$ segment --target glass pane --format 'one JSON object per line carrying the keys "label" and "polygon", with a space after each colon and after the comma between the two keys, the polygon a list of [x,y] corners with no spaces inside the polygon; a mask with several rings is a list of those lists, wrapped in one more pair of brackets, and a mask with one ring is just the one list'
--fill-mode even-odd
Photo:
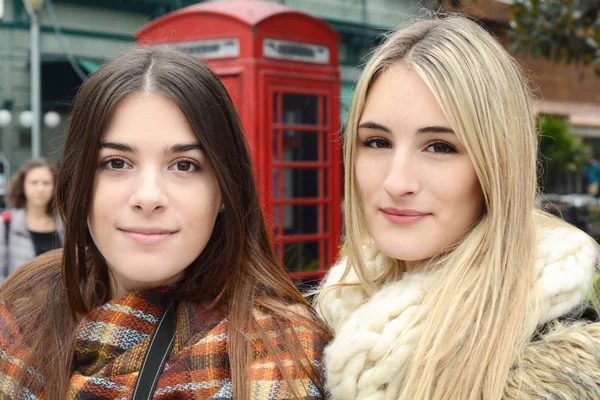
{"label": "glass pane", "polygon": [[318,146],[319,134],[315,132],[295,131],[287,130],[283,132],[283,159],[287,161],[319,161]]}
{"label": "glass pane", "polygon": [[284,226],[286,235],[305,234],[314,234],[319,232],[318,205],[286,205],[284,208]]}
{"label": "glass pane", "polygon": [[318,197],[318,169],[308,169],[288,168],[284,168],[283,175],[284,182],[283,193],[284,199],[297,198],[313,198]]}
{"label": "glass pane", "polygon": [[335,140],[336,136],[334,135],[329,134],[328,132],[324,132],[322,135],[323,145],[323,157],[322,161],[327,161],[329,160],[329,156],[328,151],[330,143],[331,140]]}
{"label": "glass pane", "polygon": [[275,246],[275,250],[277,257],[280,261],[281,262],[283,262],[283,257],[282,246],[280,243],[276,243]]}
{"label": "glass pane", "polygon": [[272,191],[273,199],[277,200],[278,198],[279,200],[279,178],[280,170],[278,169],[274,169],[273,172]]}
{"label": "glass pane", "polygon": [[280,139],[280,135],[278,130],[275,130],[273,134],[273,159],[274,161],[278,161],[279,160],[278,143]]}
{"label": "glass pane", "polygon": [[328,123],[328,106],[327,108],[328,102],[327,103],[328,98],[325,96],[323,96],[323,125],[325,125],[325,127]]}
{"label": "glass pane", "polygon": [[313,242],[306,242],[286,243],[284,246],[285,250],[284,257],[284,262],[289,272],[306,271],[317,271],[319,268],[319,244],[318,240]]}
{"label": "glass pane", "polygon": [[271,225],[275,234],[278,234],[279,230],[279,207],[275,205],[273,209],[273,213],[270,217],[270,221],[272,225]]}
{"label": "glass pane", "polygon": [[274,93],[273,96],[273,121],[274,123],[278,123],[279,121],[278,102],[279,98],[279,93]]}
{"label": "glass pane", "polygon": [[312,95],[288,94],[283,94],[283,124],[295,124],[318,125],[318,96]]}
{"label": "glass pane", "polygon": [[325,168],[323,170],[323,175],[324,188],[323,197],[328,197],[330,192],[329,183],[329,169]]}
{"label": "glass pane", "polygon": [[324,231],[325,233],[329,233],[330,231],[329,222],[330,218],[329,211],[329,205],[325,205],[324,208],[323,218],[324,222]]}

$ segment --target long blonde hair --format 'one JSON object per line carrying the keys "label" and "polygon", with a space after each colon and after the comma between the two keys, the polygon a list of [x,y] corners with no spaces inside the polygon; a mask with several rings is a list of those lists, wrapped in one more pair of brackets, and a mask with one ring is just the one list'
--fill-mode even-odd
{"label": "long blonde hair", "polygon": [[[476,23],[457,15],[439,15],[415,22],[393,33],[374,52],[358,82],[350,109],[344,147],[345,166],[345,209],[346,239],[343,252],[347,259],[345,276],[354,269],[364,290],[369,294],[385,283],[399,279],[405,268],[401,260],[388,259],[384,273],[377,277],[370,276],[361,257],[362,246],[369,240],[354,172],[358,125],[368,93],[374,81],[392,65],[400,63],[413,71],[424,81],[436,98],[457,136],[465,146],[470,156],[484,195],[484,212],[478,221],[451,250],[424,263],[421,267],[435,275],[433,285],[417,319],[423,324],[424,330],[417,343],[410,361],[403,371],[403,383],[399,399],[498,399],[502,397],[509,370],[516,360],[518,352],[530,338],[540,317],[539,299],[534,289],[535,229],[541,226],[567,226],[536,209],[537,181],[536,177],[537,137],[530,93],[524,75],[514,60],[490,34]],[[328,291],[323,289],[317,297],[317,303],[323,302]]]}

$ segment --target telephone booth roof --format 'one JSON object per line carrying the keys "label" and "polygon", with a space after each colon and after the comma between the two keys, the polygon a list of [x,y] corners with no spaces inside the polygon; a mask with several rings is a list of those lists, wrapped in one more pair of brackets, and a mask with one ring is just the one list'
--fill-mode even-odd
{"label": "telephone booth roof", "polygon": [[[330,65],[337,65],[337,43],[340,35],[325,21],[275,2],[252,0],[232,0],[230,1],[208,1],[186,7],[163,16],[152,21],[142,27],[135,35],[137,40],[140,45],[175,43],[190,40],[217,39],[226,36],[238,35],[243,42],[245,38],[254,37],[254,41],[266,36],[308,43],[318,43],[330,46],[333,50]],[[252,51],[253,46],[242,46],[240,57],[261,57],[260,52]]]}
{"label": "telephone booth roof", "polygon": [[303,14],[297,11],[279,3],[253,0],[233,0],[229,1],[212,1],[204,2],[189,6],[171,14],[174,17],[180,14],[187,15],[198,13],[213,13],[230,17],[238,20],[250,26],[254,26],[258,25],[263,21],[269,18],[280,14],[289,13],[294,13]]}
{"label": "telephone booth roof", "polygon": [[[136,36],[144,35],[145,31],[153,28],[156,24],[160,24],[168,20],[191,16],[195,14],[215,14],[232,18],[237,20],[251,27],[257,26],[266,20],[278,15],[289,14],[295,14],[300,17],[315,18],[306,14],[281,4],[273,2],[254,0],[232,0],[228,1],[208,1],[189,6],[173,12],[154,20],[140,30]],[[324,28],[331,31],[333,35],[338,35],[326,22],[321,21]]]}

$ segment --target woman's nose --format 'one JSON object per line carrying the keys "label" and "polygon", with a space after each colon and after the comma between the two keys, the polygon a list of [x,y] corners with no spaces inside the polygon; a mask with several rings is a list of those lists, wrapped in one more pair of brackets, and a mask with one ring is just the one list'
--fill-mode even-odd
{"label": "woman's nose", "polygon": [[152,171],[145,171],[139,175],[135,183],[135,187],[130,199],[130,206],[145,213],[149,213],[166,207],[168,203],[168,197],[164,189],[164,185],[160,176],[160,173]]}
{"label": "woman's nose", "polygon": [[385,191],[392,197],[401,197],[416,194],[420,189],[420,182],[418,176],[418,168],[415,164],[414,157],[405,151],[397,151],[391,163],[383,186]]}

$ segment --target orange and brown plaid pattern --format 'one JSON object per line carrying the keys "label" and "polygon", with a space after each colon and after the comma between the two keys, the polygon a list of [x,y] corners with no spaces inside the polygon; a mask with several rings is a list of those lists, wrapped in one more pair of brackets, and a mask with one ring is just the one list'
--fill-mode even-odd
{"label": "orange and brown plaid pattern", "polygon": [[[71,377],[67,399],[72,400],[95,399],[130,399],[135,382],[152,332],[166,305],[164,292],[168,289],[133,294],[110,302],[92,311],[79,326],[74,360],[75,370]],[[175,399],[216,400],[233,399],[227,350],[228,344],[228,322],[222,311],[208,309],[197,303],[183,303],[179,315],[176,343],[157,385],[153,400]],[[250,334],[249,338],[252,342],[252,362],[249,374],[252,400],[291,399],[292,395],[264,342],[255,334]],[[13,338],[0,338],[0,398],[13,397],[15,383],[12,377],[18,369],[26,368],[20,361],[25,351],[15,347]],[[298,392],[307,400],[325,398],[307,376],[294,367],[290,354],[283,352],[279,355]],[[324,345],[314,333],[302,325],[290,327],[300,339],[303,349],[314,365],[321,369],[322,352]],[[261,327],[272,339],[275,348],[279,348],[278,338],[282,333],[278,324],[269,316],[256,310],[255,315]],[[39,376],[21,399],[46,399],[43,387],[43,378],[33,371],[29,371]],[[11,319],[5,307],[0,307],[0,323],[11,327]]]}

